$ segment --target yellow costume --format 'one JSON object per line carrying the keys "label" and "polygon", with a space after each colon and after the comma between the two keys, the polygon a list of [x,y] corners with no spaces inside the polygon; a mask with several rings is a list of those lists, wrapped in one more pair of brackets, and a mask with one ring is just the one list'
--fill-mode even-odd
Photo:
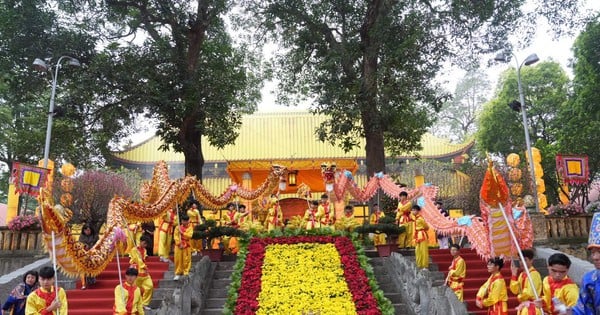
{"label": "yellow costume", "polygon": [[480,301],[483,306],[488,308],[488,315],[508,315],[508,308],[507,303],[508,299],[506,285],[505,281],[500,272],[497,272],[492,274],[484,284],[479,289],[476,296],[477,301]]}
{"label": "yellow costume", "polygon": [[281,208],[277,199],[272,197],[271,201],[272,205],[271,206],[268,210],[268,215],[267,213],[266,221],[267,231],[271,231],[282,226],[283,226],[283,216]]}
{"label": "yellow costume", "polygon": [[139,223],[133,223],[128,225],[128,229],[129,233],[127,239],[127,247],[126,252],[128,252],[138,244],[142,234],[141,224]]}
{"label": "yellow costume", "polygon": [[356,221],[353,213],[344,213],[336,223],[336,229],[340,230],[344,230],[350,232],[352,232],[356,226],[361,225]]}
{"label": "yellow costume", "polygon": [[[381,218],[385,217],[385,214],[381,211],[375,211],[375,212],[371,214],[369,221],[370,224],[378,224],[378,223],[380,219]],[[374,245],[379,245],[386,244],[386,236],[383,232],[378,234],[374,234],[373,237]]]}
{"label": "yellow costume", "polygon": [[[29,294],[26,301],[25,313],[26,315],[57,314],[57,309],[50,313],[44,310],[49,306],[50,306],[56,297],[54,286],[52,286],[49,292],[43,288],[39,288]],[[66,294],[63,288],[59,287],[58,292],[58,297],[61,304],[60,308],[58,310],[60,315],[68,315],[68,307]]]}
{"label": "yellow costume", "polygon": [[[527,273],[523,271],[517,276],[511,277],[510,285],[509,287],[511,292],[516,295],[518,300],[520,303],[518,315],[541,315],[542,311],[534,306],[535,294],[531,287],[530,281],[527,277]],[[533,266],[528,268],[538,297],[542,297],[542,279],[540,274]]]}
{"label": "yellow costume", "polygon": [[334,225],[335,223],[335,213],[333,207],[333,205],[327,201],[327,202],[323,203],[318,206],[318,212],[320,216],[321,227],[328,227],[332,229],[335,229]]}
{"label": "yellow costume", "polygon": [[557,315],[559,313],[554,311],[554,305],[552,301],[552,297],[556,297],[568,307],[576,306],[579,295],[579,287],[567,276],[559,281],[555,281],[552,277],[546,276],[543,281],[542,288],[543,293],[542,298],[544,310],[547,314]]}
{"label": "yellow costume", "polygon": [[176,215],[174,209],[168,209],[161,219],[159,226],[159,234],[158,255],[162,258],[167,260],[170,255],[171,247],[173,236],[173,227],[175,223]]}
{"label": "yellow costume", "polygon": [[[206,216],[206,220],[211,220],[216,222],[216,226],[219,226],[220,219],[220,215],[218,211],[216,212],[211,212]],[[207,246],[211,249],[218,249],[220,248],[221,240],[220,238],[215,238],[211,240],[211,244],[207,244]]]}
{"label": "yellow costume", "polygon": [[[192,227],[193,228],[201,223],[200,214],[197,208],[193,207],[192,207],[186,211],[187,215],[189,218],[189,223]],[[200,251],[202,248],[202,240],[198,239],[199,240],[192,240],[191,242],[192,250],[195,252]]]}
{"label": "yellow costume", "polygon": [[405,248],[413,246],[413,231],[411,211],[412,205],[411,201],[407,200],[403,203],[402,201],[398,203],[397,213],[395,218],[399,225],[405,227],[405,233],[399,235],[398,242],[399,247]]}
{"label": "yellow costume", "polygon": [[139,246],[132,249],[129,253],[130,259],[129,264],[133,267],[138,270],[138,275],[135,284],[140,288],[142,296],[142,302],[143,306],[147,306],[150,304],[152,297],[154,288],[152,279],[149,273],[148,274],[147,266],[145,262],[147,255],[146,249]]}
{"label": "yellow costume", "polygon": [[174,253],[175,275],[188,275],[191,267],[191,246],[190,241],[193,234],[193,229],[189,224],[186,226],[182,225],[178,226],[176,232],[174,233],[175,247]]}
{"label": "yellow costume", "polygon": [[416,262],[417,268],[429,268],[429,249],[427,232],[429,228],[423,217],[417,213],[414,217],[415,219],[413,223],[414,236],[415,250]]}
{"label": "yellow costume", "polygon": [[135,284],[131,285],[126,282],[121,285],[117,285],[114,290],[115,302],[113,307],[114,315],[144,315],[144,311],[142,303],[140,287],[139,289]]}
{"label": "yellow costume", "polygon": [[453,290],[456,295],[458,299],[461,303],[464,299],[463,295],[464,283],[464,279],[466,276],[466,264],[464,260],[461,256],[455,256],[449,268],[448,277],[448,287]]}
{"label": "yellow costume", "polygon": [[304,219],[307,223],[306,224],[306,230],[310,230],[316,228],[320,228],[321,226],[322,213],[317,209],[310,208],[305,211]]}

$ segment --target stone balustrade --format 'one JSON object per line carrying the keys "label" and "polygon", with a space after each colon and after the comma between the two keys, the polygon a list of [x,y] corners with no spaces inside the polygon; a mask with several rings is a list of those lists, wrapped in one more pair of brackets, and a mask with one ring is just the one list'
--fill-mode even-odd
{"label": "stone balustrade", "polygon": [[588,236],[592,220],[592,214],[582,214],[584,215],[571,216],[567,217],[547,216],[545,218],[547,230],[547,236],[549,241],[567,242],[572,241],[587,241]]}
{"label": "stone balustrade", "polygon": [[13,252],[25,252],[25,251],[38,253],[43,251],[43,238],[41,229],[34,230],[12,231],[5,227],[0,227],[0,251]]}

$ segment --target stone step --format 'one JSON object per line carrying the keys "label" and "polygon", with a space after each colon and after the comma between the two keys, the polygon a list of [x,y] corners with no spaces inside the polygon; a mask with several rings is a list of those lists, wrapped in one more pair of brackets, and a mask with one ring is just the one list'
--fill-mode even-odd
{"label": "stone step", "polygon": [[200,314],[203,315],[222,315],[223,313],[223,309],[221,308],[214,308],[210,309],[206,308],[202,310]]}
{"label": "stone step", "polygon": [[404,302],[400,293],[393,293],[387,292],[389,293],[384,293],[384,296],[390,300],[392,304],[401,304]]}
{"label": "stone step", "polygon": [[228,289],[224,288],[216,289],[214,288],[210,288],[208,292],[208,298],[226,298],[228,294]]}
{"label": "stone step", "polygon": [[223,308],[224,305],[227,299],[228,298],[208,298],[207,300],[206,298],[206,303],[205,308],[209,309],[218,308]]}
{"label": "stone step", "polygon": [[221,289],[228,288],[232,281],[231,279],[213,279],[212,281],[211,288],[216,289]]}
{"label": "stone step", "polygon": [[213,279],[230,279],[231,275],[233,271],[231,270],[216,270],[214,274],[213,275]]}
{"label": "stone step", "polygon": [[216,270],[233,270],[233,266],[234,266],[236,262],[234,261],[223,261],[215,263],[217,264]]}
{"label": "stone step", "polygon": [[405,304],[399,303],[397,304],[393,304],[395,310],[395,314],[408,314],[408,308]]}
{"label": "stone step", "polygon": [[385,283],[383,284],[379,283],[379,288],[385,293],[393,293],[397,292],[395,285],[391,282],[389,283]]}

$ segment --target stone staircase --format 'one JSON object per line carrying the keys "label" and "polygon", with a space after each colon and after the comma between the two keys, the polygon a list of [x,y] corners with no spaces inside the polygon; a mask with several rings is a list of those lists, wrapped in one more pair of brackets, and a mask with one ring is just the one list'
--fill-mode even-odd
{"label": "stone staircase", "polygon": [[219,262],[214,262],[216,265],[209,287],[204,307],[201,309],[200,314],[205,315],[219,315],[223,313],[223,308],[227,298],[229,287],[231,283],[231,275],[233,272],[233,267],[236,261],[223,261]]}
{"label": "stone staircase", "polygon": [[395,314],[407,314],[406,306],[403,302],[402,297],[398,290],[392,281],[391,276],[388,272],[384,264],[385,257],[370,257],[369,262],[373,269],[375,277],[380,288],[384,292],[384,296],[390,300],[395,309]]}

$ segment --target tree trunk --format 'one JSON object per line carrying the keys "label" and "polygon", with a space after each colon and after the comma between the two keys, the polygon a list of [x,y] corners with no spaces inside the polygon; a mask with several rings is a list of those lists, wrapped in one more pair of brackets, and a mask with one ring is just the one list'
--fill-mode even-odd
{"label": "tree trunk", "polygon": [[380,44],[376,37],[372,33],[381,15],[385,14],[382,10],[383,0],[376,0],[370,3],[360,32],[363,50],[362,81],[360,94],[358,100],[361,112],[361,118],[366,140],[366,155],[367,177],[373,176],[377,172],[385,172],[385,158],[383,128],[381,124],[379,109],[377,102],[378,87],[377,83],[378,61],[378,52],[380,48]]}
{"label": "tree trunk", "polygon": [[201,144],[201,131],[196,127],[195,122],[197,121],[196,117],[190,117],[185,120],[183,125],[180,131],[179,140],[182,146],[185,160],[185,175],[196,176],[201,182],[202,178],[202,171],[204,163],[204,159]]}

